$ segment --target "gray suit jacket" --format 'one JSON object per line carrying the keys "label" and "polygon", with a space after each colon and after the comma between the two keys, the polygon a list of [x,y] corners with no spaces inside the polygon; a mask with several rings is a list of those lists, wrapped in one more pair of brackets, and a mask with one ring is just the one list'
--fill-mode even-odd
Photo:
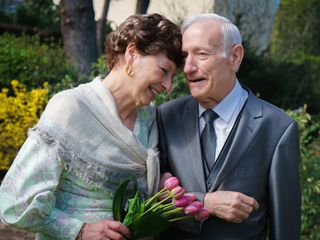
{"label": "gray suit jacket", "polygon": [[[266,239],[268,234],[269,240],[295,240],[300,238],[300,210],[301,202],[298,166],[299,154],[299,141],[297,124],[280,109],[258,98],[249,90],[249,96],[239,120],[239,124],[232,141],[231,146],[226,155],[223,165],[216,178],[212,180],[213,184],[209,191],[237,191],[252,197],[258,201],[260,208],[252,213],[249,218],[239,224],[228,222],[212,216],[202,224],[199,239],[251,239]],[[187,192],[196,192],[199,198],[203,199],[206,189],[200,143],[198,116],[198,104],[194,98],[188,96],[165,103],[158,108],[159,146],[162,167],[163,171],[168,170],[180,179],[181,184]],[[193,228],[185,225],[186,232]]]}

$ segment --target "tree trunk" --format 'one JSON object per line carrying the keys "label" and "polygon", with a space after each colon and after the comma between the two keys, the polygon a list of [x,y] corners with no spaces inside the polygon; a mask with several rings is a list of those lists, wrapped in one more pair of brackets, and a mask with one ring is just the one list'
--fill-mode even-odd
{"label": "tree trunk", "polygon": [[136,14],[143,14],[147,13],[147,10],[149,6],[150,0],[137,0],[136,9]]}
{"label": "tree trunk", "polygon": [[98,49],[98,54],[99,56],[103,54],[103,49],[104,49],[103,45],[106,34],[106,25],[108,10],[109,10],[110,0],[104,0],[103,8],[101,18],[97,21],[96,26],[97,45]]}
{"label": "tree trunk", "polygon": [[94,12],[92,0],[61,0],[60,4],[61,24],[61,28],[63,39],[64,50],[66,54],[76,66],[78,66],[81,73],[87,75],[90,73],[91,67],[91,63],[95,62],[98,56],[96,34],[96,29],[94,17]]}
{"label": "tree trunk", "polygon": [[275,16],[277,9],[277,5],[275,0],[259,0],[255,1],[249,0],[215,0],[214,7],[214,12],[221,15],[226,17],[232,21],[238,27],[241,32],[244,39],[250,46],[254,50],[258,52],[262,52],[267,49],[269,45],[271,37],[272,28]]}

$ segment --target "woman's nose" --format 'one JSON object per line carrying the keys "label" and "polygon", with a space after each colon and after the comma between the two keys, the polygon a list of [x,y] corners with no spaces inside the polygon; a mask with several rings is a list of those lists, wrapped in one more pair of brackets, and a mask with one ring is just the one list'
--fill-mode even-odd
{"label": "woman's nose", "polygon": [[173,76],[171,75],[169,76],[168,76],[165,78],[164,79],[162,83],[162,86],[164,90],[165,93],[166,91],[166,93],[171,91],[172,86],[172,82]]}

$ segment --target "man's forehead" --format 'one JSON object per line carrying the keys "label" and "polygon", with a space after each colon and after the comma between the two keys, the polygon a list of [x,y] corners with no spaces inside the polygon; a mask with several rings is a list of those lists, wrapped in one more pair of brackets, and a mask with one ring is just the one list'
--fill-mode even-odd
{"label": "man's forehead", "polygon": [[211,47],[215,47],[219,48],[221,46],[222,42],[222,35],[220,29],[213,24],[212,23],[208,25],[202,22],[200,22],[192,25],[188,28],[186,30],[183,34],[183,38],[182,39],[183,43],[183,47],[190,45],[197,44],[206,45],[210,45]]}

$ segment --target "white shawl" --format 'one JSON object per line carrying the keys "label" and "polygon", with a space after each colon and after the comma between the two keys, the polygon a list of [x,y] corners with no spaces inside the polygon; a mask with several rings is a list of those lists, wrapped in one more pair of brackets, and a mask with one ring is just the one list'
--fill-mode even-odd
{"label": "white shawl", "polygon": [[30,132],[38,133],[46,142],[57,147],[58,155],[65,163],[65,169],[74,174],[86,182],[112,193],[116,190],[120,182],[130,176],[134,176],[138,179],[138,183],[142,189],[146,189],[147,184],[147,195],[149,196],[157,191],[159,180],[159,163],[157,147],[158,135],[155,119],[155,106],[148,106],[147,109],[151,119],[149,129],[149,147],[147,150],[132,132],[122,124],[118,115],[115,103],[111,94],[98,77],[89,83],[80,85],[76,88],[63,91],[55,95],[49,102],[38,123]]}

